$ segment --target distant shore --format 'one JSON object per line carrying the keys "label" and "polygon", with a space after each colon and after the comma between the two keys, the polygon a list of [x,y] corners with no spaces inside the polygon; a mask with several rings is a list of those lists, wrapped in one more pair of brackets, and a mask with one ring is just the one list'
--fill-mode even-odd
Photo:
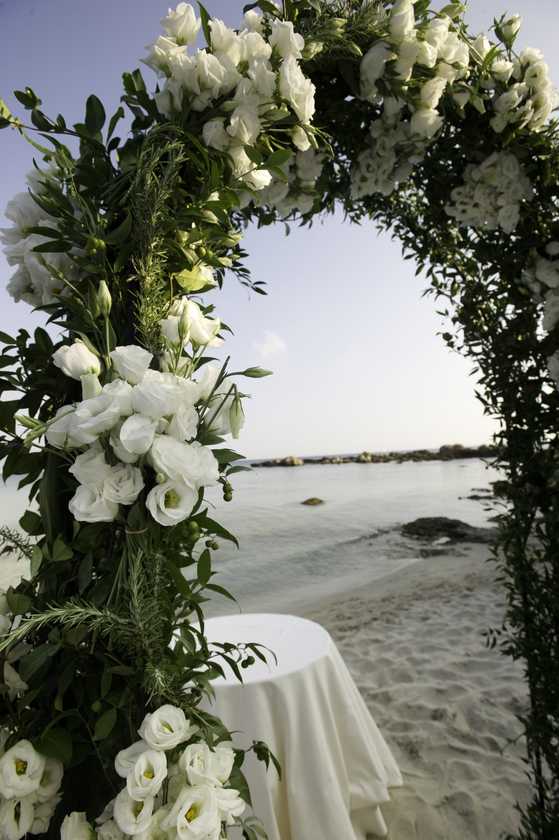
{"label": "distant shore", "polygon": [[369,464],[394,462],[401,463],[412,461],[416,462],[442,460],[444,461],[475,458],[491,458],[496,456],[498,450],[492,445],[483,445],[476,447],[469,447],[458,444],[442,445],[438,450],[421,449],[406,451],[394,451],[383,453],[377,453],[366,451],[353,455],[315,456],[310,457],[288,456],[281,458],[251,461],[252,467],[293,467],[311,464],[339,464],[358,463]]}

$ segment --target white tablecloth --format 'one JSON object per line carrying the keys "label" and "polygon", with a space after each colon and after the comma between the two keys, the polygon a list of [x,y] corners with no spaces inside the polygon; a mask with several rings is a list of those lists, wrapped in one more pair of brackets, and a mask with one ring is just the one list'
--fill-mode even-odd
{"label": "white tablecloth", "polygon": [[314,622],[286,615],[241,615],[211,619],[206,622],[206,635],[210,642],[260,642],[276,652],[279,665],[258,663],[244,672],[244,683],[240,684],[233,675],[214,681],[216,699],[208,710],[220,717],[229,729],[236,732],[235,743],[240,747],[250,746],[253,740],[265,741],[281,762],[283,774],[281,782],[272,766],[267,773],[263,764],[250,755],[243,768],[251,789],[254,811],[264,824],[270,840],[365,840],[366,836],[384,837],[387,831],[379,806],[389,800],[389,787],[402,785],[401,775],[390,751],[366,707],[335,645],[326,630]]}

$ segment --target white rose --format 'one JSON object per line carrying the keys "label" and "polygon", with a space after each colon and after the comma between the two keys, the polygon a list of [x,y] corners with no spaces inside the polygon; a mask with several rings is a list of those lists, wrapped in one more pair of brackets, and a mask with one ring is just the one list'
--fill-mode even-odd
{"label": "white rose", "polygon": [[434,77],[422,85],[420,92],[420,98],[421,106],[430,109],[435,109],[437,106],[447,86],[447,80],[443,78]]}
{"label": "white rose", "polygon": [[153,797],[148,797],[141,801],[138,801],[129,796],[128,789],[124,788],[116,797],[114,803],[114,819],[121,830],[126,834],[136,835],[147,829],[149,825],[153,811],[154,803]]}
{"label": "white rose", "polygon": [[117,753],[114,764],[116,773],[121,777],[126,779],[136,763],[138,759],[143,753],[149,749],[148,744],[143,740],[139,740],[127,748]]}
{"label": "white rose", "polygon": [[158,794],[167,775],[167,760],[164,752],[160,750],[147,750],[140,755],[127,777],[127,790],[133,799],[141,801]]}
{"label": "white rose", "polygon": [[178,481],[167,481],[161,484],[157,484],[149,493],[146,500],[146,505],[153,518],[161,525],[165,527],[171,527],[187,519],[198,499],[198,494],[191,486]]}
{"label": "white rose", "polygon": [[30,742],[26,740],[21,740],[8,750],[4,754],[0,759],[0,794],[7,799],[20,799],[29,795],[36,793],[40,786],[41,780],[46,764],[46,759],[36,751]]}
{"label": "white rose", "polygon": [[135,414],[125,420],[120,429],[118,437],[113,438],[111,435],[111,444],[115,453],[125,462],[125,458],[120,455],[121,447],[132,456],[137,456],[145,454],[151,448],[154,438],[158,421],[140,414]]}
{"label": "white rose", "polygon": [[51,802],[60,789],[64,771],[63,765],[60,761],[53,758],[47,757],[44,770],[40,780],[40,784],[36,792],[36,796],[40,802],[47,803]]}
{"label": "white rose", "polygon": [[261,123],[256,109],[249,104],[239,106],[233,111],[227,128],[227,132],[230,136],[245,145],[254,145],[262,129]]}
{"label": "white rose", "polygon": [[0,805],[0,827],[3,832],[2,837],[6,840],[20,840],[25,837],[33,825],[34,811],[33,797],[29,796],[22,798],[14,798],[4,801]]}
{"label": "white rose", "polygon": [[435,110],[427,108],[421,108],[415,112],[411,120],[411,129],[413,134],[430,139],[439,131],[443,124],[443,117]]}
{"label": "white rose", "polygon": [[79,381],[82,375],[90,373],[98,375],[101,371],[101,367],[99,359],[94,353],[92,353],[82,341],[76,340],[73,345],[65,345],[61,347],[53,354],[52,359],[55,365],[61,369],[67,376]]}
{"label": "white rose", "polygon": [[25,693],[29,686],[26,682],[22,680],[15,668],[7,661],[4,663],[3,674],[3,681],[8,690],[8,698],[13,702],[18,697]]}
{"label": "white rose", "polygon": [[[33,823],[28,833],[35,834],[43,834],[47,833],[51,820],[59,803],[61,800],[61,796],[55,796],[48,800],[43,802],[38,802],[34,804]],[[33,795],[29,799],[33,800]]]}
{"label": "white rose", "polygon": [[125,836],[115,821],[111,819],[97,829],[97,840],[125,840]]}
{"label": "white rose", "polygon": [[196,17],[196,13],[191,5],[184,2],[178,4],[175,10],[169,9],[167,16],[161,20],[161,25],[169,37],[174,39],[180,45],[190,45],[194,43],[196,39],[201,26],[201,21]]}
{"label": "white rose", "polygon": [[[133,388],[132,399],[133,408],[137,413],[155,420],[174,414],[179,404],[180,393],[175,375],[152,370],[148,370],[140,383]],[[121,430],[121,440],[123,440]]]}
{"label": "white rose", "polygon": [[162,706],[155,711],[146,715],[138,731],[142,739],[154,750],[169,750],[188,740],[198,731],[197,727],[188,722],[182,709],[178,707],[167,704]]}
{"label": "white rose", "polygon": [[206,145],[217,150],[222,151],[226,150],[230,142],[230,137],[225,128],[225,120],[222,118],[214,118],[205,123],[202,130],[202,136]]}
{"label": "white rose", "polygon": [[81,485],[85,485],[101,491],[105,481],[111,474],[111,467],[106,463],[104,452],[100,445],[95,444],[78,456],[69,470]]}
{"label": "white rose", "polygon": [[52,446],[59,449],[70,448],[79,444],[73,441],[71,432],[74,418],[75,408],[73,405],[66,405],[58,409],[53,419],[48,426],[45,436],[48,443]]}
{"label": "white rose", "polygon": [[132,387],[128,382],[121,380],[116,380],[102,387],[102,393],[111,397],[118,404],[120,416],[124,417],[131,415],[133,411],[132,404]]}
{"label": "white rose", "polygon": [[161,827],[171,832],[175,829],[178,840],[195,840],[199,838],[218,838],[221,827],[221,822],[215,790],[209,786],[183,787],[166,819],[161,822]]}
{"label": "white rose", "polygon": [[105,479],[103,487],[103,494],[104,498],[117,504],[130,505],[135,502],[144,487],[144,482],[141,470],[127,463],[122,463],[110,468],[110,475]]}
{"label": "white rose", "polygon": [[246,803],[240,796],[239,792],[235,789],[223,788],[216,788],[215,791],[220,819],[228,825],[234,825],[235,819],[243,814],[246,808]]}
{"label": "white rose", "polygon": [[409,37],[415,30],[415,24],[414,5],[413,0],[396,0],[392,8],[390,19],[390,31],[392,39],[395,43],[400,43]]}
{"label": "white rose", "polygon": [[163,474],[172,481],[178,481],[188,484],[197,489],[203,486],[210,486],[218,482],[218,464],[211,450],[203,446],[197,441],[190,444],[184,443],[166,435],[156,435],[150,453],[150,460],[155,470]]}
{"label": "white rose", "polygon": [[274,18],[271,25],[271,34],[269,38],[269,42],[278,52],[280,56],[284,59],[291,57],[297,59],[301,57],[304,46],[304,38],[299,34],[294,31],[293,23],[289,21],[282,21]]}
{"label": "white rose", "polygon": [[309,124],[315,111],[315,88],[310,79],[306,78],[295,57],[291,56],[283,60],[279,74],[279,87],[281,95],[290,102],[295,112],[303,124]]}
{"label": "white rose", "polygon": [[71,436],[76,445],[87,445],[95,442],[101,434],[111,430],[120,419],[120,403],[109,394],[102,394],[97,397],[82,402],[76,409],[71,427]]}
{"label": "white rose", "polygon": [[207,744],[203,743],[193,744],[186,747],[179,760],[179,766],[186,775],[190,785],[222,786],[230,777],[234,762],[234,752],[231,748],[218,746],[212,751]]}
{"label": "white rose", "polygon": [[376,85],[377,81],[382,77],[387,62],[395,58],[394,54],[390,47],[384,42],[377,42],[370,48],[361,61],[360,68],[361,90],[361,96],[368,101],[373,101],[378,95],[378,91]]}
{"label": "white rose", "polygon": [[116,372],[124,379],[132,385],[138,384],[143,378],[150,365],[153,358],[152,354],[140,346],[134,345],[116,347],[110,354]]}
{"label": "white rose", "polygon": [[69,510],[77,521],[90,522],[113,522],[118,514],[119,505],[107,499],[96,489],[81,485],[76,491],[69,503]]}

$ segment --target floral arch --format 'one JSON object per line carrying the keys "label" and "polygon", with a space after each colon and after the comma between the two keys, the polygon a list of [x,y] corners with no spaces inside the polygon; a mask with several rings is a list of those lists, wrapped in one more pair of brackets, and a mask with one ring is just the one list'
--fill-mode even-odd
{"label": "floral arch", "polygon": [[[235,540],[204,507],[204,487],[218,484],[229,501],[239,456],[226,445],[226,436],[238,437],[244,421],[242,379],[268,375],[258,367],[235,373],[210,359],[227,330],[206,298],[230,272],[261,293],[243,265],[242,230],[250,219],[261,225],[292,218],[305,222],[340,205],[351,221],[372,220],[398,237],[447,309],[451,325],[443,339],[475,361],[484,409],[500,420],[496,460],[506,474],[503,490],[507,502],[494,555],[507,598],[506,623],[488,635],[493,644],[524,663],[531,705],[524,726],[534,798],[523,814],[519,837],[552,840],[559,835],[559,521],[557,423],[559,412],[559,302],[558,133],[550,115],[556,102],[547,67],[539,50],[514,51],[520,20],[506,16],[494,22],[492,39],[469,34],[459,1],[433,12],[429,0],[284,0],[281,8],[265,0],[248,6],[239,31],[182,2],[166,18],[145,62],[160,77],[154,91],[139,72],[125,73],[123,102],[134,118],[124,138],[117,136],[123,106],[108,120],[98,98],[89,96],[83,122],[69,127],[61,115],[51,119],[29,87],[14,93],[30,119],[20,120],[0,100],[0,127],[18,131],[39,153],[25,192],[14,198],[6,212],[13,225],[1,234],[14,274],[7,285],[12,296],[42,310],[63,335],[55,343],[45,329],[3,336],[0,376],[3,477],[19,476],[34,503],[20,522],[27,536],[3,530],[5,544],[30,560],[31,574],[1,599],[3,673],[1,719],[4,747],[0,765],[1,823],[14,839],[33,833],[62,838],[89,836],[81,811],[96,818],[116,792],[113,816],[98,829],[98,836],[163,836],[194,809],[207,808],[217,837],[227,835],[227,825],[242,823],[247,840],[262,836],[253,818],[244,818],[243,755],[219,746],[228,733],[198,706],[212,678],[222,667],[247,668],[261,649],[210,651],[203,632],[204,595],[222,591],[212,578],[212,553],[218,540]],[[173,758],[186,778],[198,761],[225,787],[208,804],[168,793],[168,804],[151,814]],[[264,743],[251,747],[267,763],[271,758]],[[208,46],[192,49],[201,29]]]}

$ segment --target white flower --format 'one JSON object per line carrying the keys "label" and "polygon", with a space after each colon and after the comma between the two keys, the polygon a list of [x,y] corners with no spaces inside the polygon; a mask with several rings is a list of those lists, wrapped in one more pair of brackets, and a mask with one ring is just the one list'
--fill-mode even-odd
{"label": "white flower", "polygon": [[216,337],[221,328],[221,323],[220,319],[214,319],[206,317],[196,302],[185,297],[182,300],[182,306],[186,312],[187,322],[189,326],[190,336],[190,340],[195,344],[213,346],[219,346],[222,342]]}
{"label": "white flower", "polygon": [[547,359],[547,365],[550,377],[552,378],[558,388],[559,388],[559,352],[557,352]]}
{"label": "white flower", "polygon": [[180,441],[190,440],[195,437],[198,427],[198,415],[192,404],[184,403],[178,407],[176,412],[173,416],[166,430],[166,434]]}
{"label": "white flower", "polygon": [[77,521],[90,522],[113,522],[118,514],[119,506],[115,503],[108,500],[96,489],[81,485],[76,491],[69,503],[69,510]]}
{"label": "white flower", "polygon": [[73,423],[75,408],[73,405],[66,405],[58,409],[53,419],[47,428],[45,436],[48,443],[55,448],[63,449],[78,445],[72,438],[71,433]]}
{"label": "white flower", "polygon": [[202,130],[202,136],[206,145],[217,150],[222,151],[226,150],[230,142],[230,136],[225,128],[225,120],[222,118],[214,118],[205,123]]}
{"label": "white flower", "polygon": [[173,481],[169,480],[161,484],[156,484],[147,496],[146,505],[152,516],[159,524],[165,527],[171,527],[187,519],[198,499],[198,494],[191,486],[179,481]]}
{"label": "white flower", "polygon": [[233,111],[227,129],[227,133],[232,137],[245,145],[254,145],[262,129],[261,123],[256,108],[253,107],[251,103],[240,105]]}
{"label": "white flower", "polygon": [[26,740],[22,740],[5,752],[0,759],[0,794],[7,799],[20,799],[29,795],[36,793],[40,786],[42,776],[45,769],[46,759],[36,751],[30,742]]}
{"label": "white flower", "polygon": [[33,797],[30,796],[22,798],[14,798],[4,801],[0,805],[0,825],[3,840],[22,840],[32,828],[34,815]]}
{"label": "white flower", "polygon": [[207,363],[201,369],[201,375],[196,383],[198,391],[198,399],[205,401],[207,401],[214,391],[222,366],[217,363]]}
{"label": "white flower", "polygon": [[559,322],[559,295],[550,290],[545,296],[544,311],[543,326],[545,330],[549,332],[553,330]]}
{"label": "white flower", "polygon": [[[303,152],[310,149],[311,145],[307,132],[300,126],[295,126],[290,132],[292,140],[297,149]],[[289,187],[287,184],[287,190]]]}
{"label": "white flower", "polygon": [[66,816],[61,827],[60,840],[93,840],[94,834],[84,812],[73,812]]}
{"label": "white flower", "polygon": [[132,456],[137,456],[145,454],[151,448],[154,438],[157,425],[157,421],[141,414],[135,414],[125,420],[120,429],[118,437],[111,436],[111,445],[117,456],[124,460],[126,459],[120,454],[122,452],[121,447]]}
{"label": "white flower", "polygon": [[289,21],[282,21],[274,18],[271,25],[271,33],[269,38],[269,42],[278,52],[283,59],[291,57],[297,59],[301,57],[304,46],[304,38],[294,31],[293,23]]}
{"label": "white flower", "polygon": [[426,40],[422,41],[417,41],[417,55],[416,60],[418,64],[430,68],[434,68],[437,62],[438,52],[436,48]]}
{"label": "white flower", "polygon": [[248,10],[244,15],[244,24],[247,30],[251,32],[262,32],[262,24],[263,22],[260,13],[255,10]]}
{"label": "white flower", "polygon": [[383,75],[386,63],[396,57],[390,47],[385,42],[376,42],[368,51],[363,58],[360,65],[361,92],[361,96],[368,101],[373,101],[378,95],[376,83]]}
{"label": "white flower", "polygon": [[120,403],[110,394],[103,393],[97,397],[82,402],[76,409],[71,427],[71,438],[78,445],[87,445],[95,442],[100,435],[112,429],[120,419]]}
{"label": "white flower", "polygon": [[169,9],[166,17],[161,20],[162,27],[170,38],[172,38],[180,45],[189,45],[194,43],[201,26],[201,21],[196,17],[196,13],[191,5],[184,2],[178,4],[175,10]]}
{"label": "white flower", "polygon": [[430,139],[439,131],[443,124],[443,117],[435,110],[428,108],[420,108],[413,115],[411,121],[411,129],[413,134]]}
{"label": "white flower", "polygon": [[160,750],[148,750],[141,753],[127,777],[127,790],[133,799],[141,801],[158,794],[167,775],[167,760],[164,752]]}
{"label": "white flower", "polygon": [[291,56],[283,60],[279,74],[279,86],[281,95],[288,100],[300,120],[304,124],[309,124],[315,111],[315,88],[310,79],[306,78],[295,57]]}
{"label": "white flower", "polygon": [[100,826],[97,830],[97,840],[125,840],[125,836],[115,821],[111,819]]}
{"label": "white flower", "polygon": [[[176,378],[173,374],[150,370],[145,373],[141,382],[133,388],[132,399],[133,408],[138,413],[153,420],[157,420],[175,413],[179,403],[180,394]],[[121,440],[123,440],[121,429]]]}
{"label": "white flower", "polygon": [[256,169],[254,164],[247,155],[242,145],[234,145],[229,148],[228,152],[232,162],[233,171],[236,177],[242,180],[248,187],[257,191],[266,188],[272,182],[272,175],[267,169]]}
{"label": "white flower", "polygon": [[188,722],[182,709],[166,703],[155,711],[146,715],[139,730],[140,737],[154,750],[169,750],[190,739],[197,731],[197,727]]}
{"label": "white flower", "polygon": [[[50,799],[43,802],[36,802],[34,806],[33,821],[31,828],[29,829],[29,833],[34,834],[43,834],[47,833],[51,820],[59,803],[61,800],[61,796],[54,796]],[[30,796],[29,799],[32,800],[34,796]]]}
{"label": "white flower", "polygon": [[144,486],[144,482],[141,470],[127,463],[122,463],[111,467],[109,476],[105,479],[103,487],[103,495],[105,499],[118,504],[129,505],[133,504],[138,497]]}
{"label": "white flower", "polygon": [[7,661],[5,661],[3,671],[3,681],[8,690],[8,696],[11,702],[26,692],[29,686],[26,682],[22,680],[15,668]]}
{"label": "white flower", "polygon": [[414,4],[413,0],[396,0],[391,10],[390,23],[390,32],[393,41],[398,44],[410,37],[415,30],[415,25]]}
{"label": "white flower", "polygon": [[272,47],[259,32],[242,32],[239,38],[239,42],[241,49],[241,59],[253,66],[257,64],[265,67],[272,55]]}
{"label": "white flower", "polygon": [[519,222],[520,216],[520,205],[511,203],[501,208],[498,213],[498,221],[499,225],[505,232],[510,234],[515,230]]}
{"label": "white flower", "polygon": [[128,382],[117,379],[103,387],[102,393],[109,396],[116,401],[119,407],[119,412],[120,416],[127,416],[131,415],[133,411],[132,404],[132,387]]}
{"label": "white flower", "polygon": [[176,831],[177,840],[197,840],[204,838],[218,839],[221,826],[221,822],[215,790],[209,786],[183,787],[166,819],[160,824],[164,829]]}
{"label": "white flower", "polygon": [[522,25],[523,19],[518,13],[502,23],[499,28],[504,40],[511,43],[518,33]]}
{"label": "white flower", "polygon": [[228,56],[236,65],[239,61],[241,56],[241,49],[239,41],[239,37],[235,31],[227,26],[222,20],[213,17],[210,22],[211,46],[214,53],[220,56]]}
{"label": "white flower", "polygon": [[136,345],[129,345],[125,346],[118,346],[110,354],[116,372],[124,379],[132,385],[138,384],[143,378],[151,363],[153,355],[141,347]]}
{"label": "white flower", "polygon": [[212,751],[205,742],[193,744],[186,747],[179,760],[179,766],[186,775],[190,785],[222,786],[230,777],[234,762],[234,752],[231,748],[218,746]]}
{"label": "white flower", "polygon": [[220,819],[228,825],[233,825],[235,822],[235,818],[240,817],[244,812],[246,808],[246,804],[237,790],[228,788],[216,788],[215,791]]}
{"label": "white flower", "polygon": [[82,394],[82,399],[86,400],[97,396],[103,391],[100,383],[99,378],[96,374],[90,373],[81,376]]}
{"label": "white flower", "polygon": [[183,53],[185,48],[179,45],[173,38],[166,36],[159,36],[153,44],[146,47],[149,51],[148,57],[142,61],[158,73],[170,75],[174,61]]}
{"label": "white flower", "polygon": [[171,480],[185,483],[197,489],[203,486],[211,486],[218,482],[218,463],[210,449],[196,441],[190,444],[179,441],[167,435],[156,435],[150,453],[150,460],[156,472],[161,473]]}
{"label": "white flower", "polygon": [[420,98],[421,106],[430,109],[435,109],[437,106],[447,86],[447,80],[439,77],[434,77],[422,85],[420,92]]}
{"label": "white flower", "polygon": [[116,797],[114,803],[114,819],[121,830],[126,834],[136,835],[146,830],[149,825],[153,811],[154,803],[153,797],[148,797],[141,801],[138,801],[129,796],[128,789],[124,788]]}
{"label": "white flower", "polygon": [[61,347],[53,354],[52,359],[55,365],[58,367],[68,376],[79,381],[82,375],[90,373],[99,375],[101,371],[101,367],[99,359],[94,353],[92,353],[82,341],[76,340],[73,345],[65,345]]}
{"label": "white flower", "polygon": [[133,768],[141,754],[149,749],[148,744],[143,740],[139,740],[126,749],[120,751],[115,758],[115,772],[121,777],[126,779]]}
{"label": "white flower", "polygon": [[95,444],[77,457],[73,465],[69,468],[69,472],[77,479],[79,483],[101,491],[105,481],[111,474],[111,468],[106,462],[104,452],[100,445]]}
{"label": "white flower", "polygon": [[[275,72],[269,68],[268,62],[262,60],[252,61],[248,72],[254,97],[258,96],[268,100],[272,99],[275,93],[277,81],[277,76]],[[240,84],[237,89],[239,93]],[[262,104],[261,100],[258,104]]]}
{"label": "white flower", "polygon": [[44,803],[51,802],[60,789],[64,771],[63,765],[60,761],[53,758],[47,757],[44,770],[36,794],[39,801]]}

